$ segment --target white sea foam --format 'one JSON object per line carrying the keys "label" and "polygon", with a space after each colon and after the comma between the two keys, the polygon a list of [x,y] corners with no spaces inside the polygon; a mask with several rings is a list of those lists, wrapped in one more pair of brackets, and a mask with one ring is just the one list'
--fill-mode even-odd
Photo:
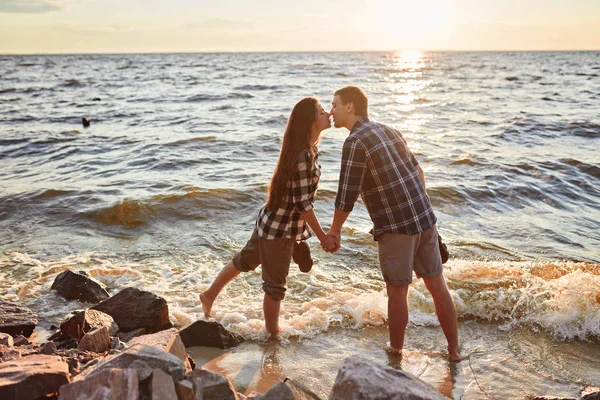
{"label": "white sea foam", "polygon": [[[588,263],[508,262],[451,261],[444,271],[460,317],[478,318],[498,322],[501,329],[511,329],[517,325],[544,329],[559,339],[586,339],[600,336],[600,266]],[[33,309],[39,316],[41,323],[60,323],[71,311],[86,308],[89,304],[63,299],[50,289],[55,276],[66,269],[84,270],[107,287],[111,296],[131,285],[154,293],[168,300],[172,322],[179,328],[204,317],[197,297],[208,285],[220,270],[222,262],[207,254],[200,254],[181,263],[159,259],[137,262],[124,261],[106,254],[85,253],[51,260],[42,260],[19,252],[8,252],[0,256],[0,295],[8,299],[18,299]],[[347,271],[343,268],[318,260],[311,274],[303,274],[292,268],[288,281],[288,293],[282,305],[280,324],[282,338],[310,338],[335,326],[347,329],[356,329],[366,326],[381,326],[387,324],[387,297],[384,284],[376,271],[370,269]],[[267,338],[263,320],[260,269],[239,276],[222,292],[213,305],[213,317],[227,328],[251,339],[262,340]],[[415,280],[409,289],[410,325],[439,325],[433,301],[422,280]]]}

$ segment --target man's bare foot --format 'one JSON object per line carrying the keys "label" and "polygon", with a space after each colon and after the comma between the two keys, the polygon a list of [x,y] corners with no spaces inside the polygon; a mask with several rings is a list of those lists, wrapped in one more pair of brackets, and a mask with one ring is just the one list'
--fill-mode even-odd
{"label": "man's bare foot", "polygon": [[388,342],[385,348],[385,351],[390,355],[398,356],[402,357],[403,351],[403,349],[401,348],[399,349],[394,347]]}
{"label": "man's bare foot", "polygon": [[450,361],[455,362],[459,362],[463,360],[463,358],[461,354],[460,349],[456,349],[454,350],[448,349],[448,350]]}
{"label": "man's bare foot", "polygon": [[211,316],[211,312],[212,306],[214,300],[211,301],[206,295],[205,293],[201,293],[199,296],[200,302],[201,300],[202,307],[205,317],[209,318]]}

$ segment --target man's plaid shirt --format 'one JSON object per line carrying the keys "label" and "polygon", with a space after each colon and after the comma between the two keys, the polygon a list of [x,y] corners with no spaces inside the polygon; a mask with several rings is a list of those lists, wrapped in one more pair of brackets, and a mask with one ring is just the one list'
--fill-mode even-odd
{"label": "man's plaid shirt", "polygon": [[348,212],[352,211],[354,204],[360,194],[374,224],[373,233],[375,240],[383,233],[390,232],[411,235],[421,233],[436,223],[436,218],[416,167],[419,163],[408,147],[406,141],[399,131],[364,117],[356,122],[344,143],[338,191],[335,204],[335,208]]}
{"label": "man's plaid shirt", "polygon": [[264,239],[289,238],[296,240],[303,240],[309,238],[312,233],[305,220],[300,219],[300,214],[313,209],[313,204],[321,173],[318,158],[317,148],[313,147],[315,156],[311,164],[308,151],[303,151],[299,156],[296,170],[293,177],[287,184],[287,193],[278,209],[274,210],[269,210],[264,207],[260,210],[256,223],[258,235]]}

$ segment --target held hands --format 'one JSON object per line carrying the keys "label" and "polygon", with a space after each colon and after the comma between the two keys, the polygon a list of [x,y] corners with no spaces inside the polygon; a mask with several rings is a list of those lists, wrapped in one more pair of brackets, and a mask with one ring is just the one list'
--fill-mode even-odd
{"label": "held hands", "polygon": [[326,235],[321,241],[321,245],[323,249],[327,252],[333,253],[338,251],[341,246],[341,233],[336,233],[329,231]]}

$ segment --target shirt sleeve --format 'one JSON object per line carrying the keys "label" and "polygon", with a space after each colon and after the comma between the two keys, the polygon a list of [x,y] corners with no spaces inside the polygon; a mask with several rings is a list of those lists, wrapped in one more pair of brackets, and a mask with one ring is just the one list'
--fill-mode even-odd
{"label": "shirt sleeve", "polygon": [[340,210],[347,212],[351,212],[357,200],[362,188],[367,168],[366,157],[366,153],[363,147],[355,140],[351,140],[347,139],[344,144],[343,148],[340,175],[338,186],[338,190],[335,203],[335,207]]}
{"label": "shirt sleeve", "polygon": [[402,135],[400,131],[396,130],[394,131],[397,133],[401,140],[406,152],[412,163],[415,167],[419,165],[418,161],[408,146],[407,142],[403,135]]}
{"label": "shirt sleeve", "polygon": [[313,208],[313,197],[311,181],[312,181],[312,170],[307,151],[303,151],[299,156],[296,171],[291,181],[292,201],[296,209],[301,213],[309,211]]}

